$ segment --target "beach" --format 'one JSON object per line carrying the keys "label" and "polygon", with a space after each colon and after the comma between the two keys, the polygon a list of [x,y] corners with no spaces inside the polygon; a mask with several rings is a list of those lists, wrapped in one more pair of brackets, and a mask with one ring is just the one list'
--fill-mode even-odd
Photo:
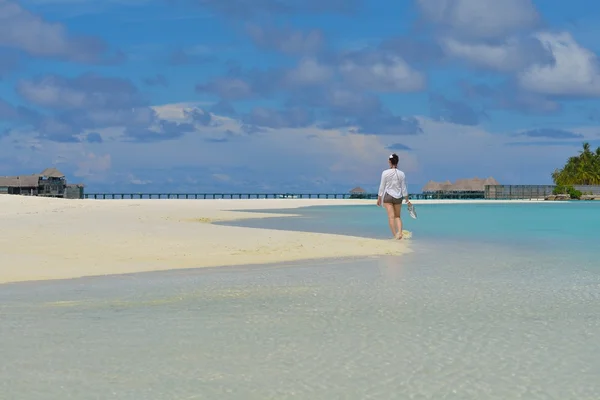
{"label": "beach", "polygon": [[[474,201],[416,202],[420,218],[405,220],[407,229],[415,232],[410,241],[388,240],[385,211],[375,207],[373,200],[67,200],[0,196],[0,269],[4,280],[16,283],[0,285],[0,352],[9,361],[0,368],[0,393],[24,400],[109,397],[120,400],[239,399],[388,399],[400,393],[402,398],[503,399],[598,399],[600,313],[598,291],[600,281],[593,233],[600,219],[594,202],[546,203]],[[556,220],[570,221],[570,225],[555,224]],[[273,228],[253,226],[268,222]]]}
{"label": "beach", "polygon": [[[243,212],[236,210],[286,209],[311,206],[333,205],[362,205],[375,207],[375,200],[325,199],[305,199],[135,200],[76,200],[4,195],[0,197],[0,258],[0,283],[118,274],[177,269],[275,263],[313,259],[391,255],[401,255],[411,251],[409,242],[354,237],[334,234],[299,232],[215,225],[211,222],[236,220],[248,218],[269,218],[282,216],[274,213]],[[460,203],[475,201],[443,200],[437,202]],[[382,209],[381,224],[386,225],[385,215]],[[435,200],[425,200],[431,205]]]}
{"label": "beach", "polygon": [[405,242],[297,232],[286,232],[214,225],[210,222],[249,218],[265,218],[279,216],[272,213],[266,214],[229,211],[235,210],[292,208],[313,205],[357,204],[374,203],[357,200],[193,200],[72,200],[0,195],[0,220],[2,227],[0,234],[0,283],[36,280],[57,279],[175,269],[273,263],[320,258],[357,257],[383,255],[398,255],[411,251]]}

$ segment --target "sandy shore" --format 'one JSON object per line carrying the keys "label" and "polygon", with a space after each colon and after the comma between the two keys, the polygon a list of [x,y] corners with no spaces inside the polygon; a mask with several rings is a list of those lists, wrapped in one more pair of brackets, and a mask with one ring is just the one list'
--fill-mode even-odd
{"label": "sandy shore", "polygon": [[[0,195],[0,283],[34,280],[59,279],[88,276],[174,269],[270,263],[323,258],[399,255],[410,251],[409,243],[390,240],[369,239],[337,235],[300,232],[292,232],[213,225],[213,221],[280,216],[276,214],[262,214],[232,211],[236,210],[293,208],[317,205],[338,205],[361,204],[374,207],[374,200],[295,199],[207,200],[70,200]],[[426,203],[474,203],[479,201],[430,201]],[[386,220],[382,214],[382,225]]]}
{"label": "sandy shore", "polygon": [[172,269],[268,263],[323,258],[386,255],[397,255],[410,251],[406,242],[301,232],[290,232],[212,225],[211,221],[263,217],[272,217],[278,215],[237,212],[228,210],[293,208],[311,205],[338,204],[373,204],[373,202],[341,200],[139,200],[70,200],[0,195],[0,283],[34,280],[59,279],[88,276]]}

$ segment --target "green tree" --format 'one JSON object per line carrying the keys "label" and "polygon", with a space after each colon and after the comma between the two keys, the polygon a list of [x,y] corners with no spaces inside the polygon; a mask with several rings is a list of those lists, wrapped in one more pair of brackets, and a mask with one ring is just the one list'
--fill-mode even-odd
{"label": "green tree", "polygon": [[552,178],[556,186],[592,185],[600,185],[600,146],[593,152],[589,143],[585,142],[578,156],[573,156],[569,158],[563,168],[557,169],[552,173]]}

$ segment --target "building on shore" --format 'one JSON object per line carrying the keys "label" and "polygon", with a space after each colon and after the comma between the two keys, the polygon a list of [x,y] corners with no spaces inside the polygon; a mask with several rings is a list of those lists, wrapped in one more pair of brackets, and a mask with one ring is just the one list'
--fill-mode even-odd
{"label": "building on shore", "polygon": [[423,188],[422,191],[425,194],[432,194],[436,195],[458,193],[463,193],[467,192],[472,193],[485,193],[485,186],[499,186],[500,184],[497,180],[492,177],[481,179],[476,177],[471,179],[460,179],[452,183],[450,181],[440,182],[429,181]]}
{"label": "building on shore", "polygon": [[79,199],[84,197],[84,184],[68,184],[65,175],[55,168],[48,168],[38,174],[13,176],[0,176],[0,194],[35,196]]}

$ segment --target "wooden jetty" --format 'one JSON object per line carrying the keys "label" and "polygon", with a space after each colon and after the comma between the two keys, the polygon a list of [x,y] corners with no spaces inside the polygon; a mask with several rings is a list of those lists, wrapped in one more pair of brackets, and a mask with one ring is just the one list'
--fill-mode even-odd
{"label": "wooden jetty", "polygon": [[[85,199],[348,199],[352,198],[373,199],[377,199],[377,194],[362,194],[359,198],[355,194],[345,193],[318,193],[312,194],[300,193],[296,194],[288,193],[279,194],[275,193],[192,193],[87,193],[83,195]],[[484,192],[454,192],[456,193],[434,194],[409,194],[410,199],[416,199],[420,200],[429,199],[484,199]]]}

